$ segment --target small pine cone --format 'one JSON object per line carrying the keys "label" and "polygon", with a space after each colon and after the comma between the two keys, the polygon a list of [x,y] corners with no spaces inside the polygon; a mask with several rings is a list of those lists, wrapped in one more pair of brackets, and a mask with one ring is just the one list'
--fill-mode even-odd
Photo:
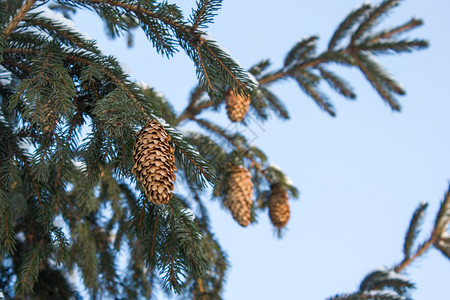
{"label": "small pine cone", "polygon": [[155,121],[150,121],[138,132],[133,151],[133,158],[135,163],[132,170],[138,180],[141,182],[147,197],[150,201],[156,204],[165,204],[172,198],[173,182],[176,178],[174,173],[177,169],[175,165],[174,148],[169,144],[170,138],[162,125]]}
{"label": "small pine cone", "polygon": [[251,99],[248,97],[244,97],[234,93],[233,91],[229,90],[225,95],[227,115],[232,122],[241,122],[244,118],[249,108],[250,102]]}
{"label": "small pine cone", "polygon": [[233,166],[230,171],[230,175],[228,183],[228,194],[223,204],[231,211],[233,217],[240,225],[244,227],[248,226],[251,220],[251,212],[253,189],[253,185],[250,172],[247,169],[240,165],[241,166]]}
{"label": "small pine cone", "polygon": [[269,210],[269,216],[273,225],[279,229],[285,227],[285,226],[289,220],[290,216],[290,207],[288,201],[288,192],[280,187],[280,186],[276,184],[272,186],[272,190],[271,194],[269,198],[268,206]]}
{"label": "small pine cone", "polygon": [[58,121],[53,108],[52,103],[50,100],[43,106],[44,110],[45,119],[44,123],[43,132],[46,133],[50,132],[54,130],[55,130],[57,122]]}

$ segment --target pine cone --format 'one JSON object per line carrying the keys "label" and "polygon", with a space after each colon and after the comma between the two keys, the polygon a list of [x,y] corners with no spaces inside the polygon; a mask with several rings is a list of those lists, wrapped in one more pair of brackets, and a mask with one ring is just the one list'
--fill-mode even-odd
{"label": "pine cone", "polygon": [[250,172],[245,168],[241,165],[237,166],[233,166],[230,171],[231,172],[228,183],[228,194],[223,204],[231,211],[233,217],[240,225],[244,227],[248,226],[251,220],[251,212],[253,189],[253,185]]}
{"label": "pine cone", "polygon": [[247,97],[243,97],[239,95],[234,93],[233,91],[229,90],[225,95],[227,115],[232,122],[241,122],[244,118],[249,108],[251,98]]}
{"label": "pine cone", "polygon": [[132,171],[135,175],[137,179],[141,182],[147,197],[150,201],[156,204],[165,204],[172,198],[173,182],[176,178],[174,173],[177,169],[175,165],[174,148],[169,145],[170,138],[162,125],[155,121],[150,121],[138,132],[133,151],[133,158],[135,162]]}
{"label": "pine cone", "polygon": [[272,186],[268,204],[269,212],[269,216],[273,225],[279,229],[285,227],[285,226],[289,220],[290,216],[290,207],[288,201],[288,192],[280,187],[280,186],[276,184]]}
{"label": "pine cone", "polygon": [[47,101],[43,106],[43,110],[45,117],[43,129],[42,129],[44,133],[47,133],[55,130],[57,122],[57,116],[55,115],[53,105],[51,100]]}

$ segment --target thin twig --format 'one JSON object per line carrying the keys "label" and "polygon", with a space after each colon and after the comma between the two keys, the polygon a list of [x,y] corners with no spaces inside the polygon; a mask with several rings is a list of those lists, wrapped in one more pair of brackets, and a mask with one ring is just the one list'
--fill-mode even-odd
{"label": "thin twig", "polygon": [[225,139],[233,146],[239,151],[243,153],[260,172],[265,176],[269,183],[271,183],[271,179],[268,175],[266,170],[257,162],[255,160],[250,154],[248,151],[238,144],[232,139],[226,135],[223,134],[223,132],[215,130],[214,128],[210,126],[206,123],[201,121],[201,120],[194,118],[190,119],[196,122],[200,125],[206,127],[211,130],[215,132],[221,136]]}
{"label": "thin twig", "polygon": [[192,31],[198,30],[197,29],[199,25],[200,20],[200,16],[204,14],[206,7],[209,3],[211,1],[207,0],[203,3],[203,5],[197,15],[197,17],[192,27]]}
{"label": "thin twig", "polygon": [[394,35],[410,30],[420,25],[421,25],[421,21],[416,19],[413,19],[407,23],[403,25],[385,33],[371,40],[370,39],[370,43],[375,43],[381,40],[382,39],[387,39],[393,36]]}
{"label": "thin twig", "polygon": [[402,272],[405,268],[409,266],[412,262],[423,254],[433,245],[436,240],[437,236],[433,235],[432,235],[429,240],[422,244],[417,251],[412,257],[408,258],[406,258],[401,262],[394,268],[394,271],[398,273]]}
{"label": "thin twig", "polygon": [[37,0],[27,0],[17,12],[14,16],[13,18],[6,27],[3,33],[5,36],[10,34],[15,30],[19,23],[24,18],[26,13],[30,10],[36,1]]}
{"label": "thin twig", "polygon": [[213,90],[213,87],[210,81],[209,76],[208,74],[202,58],[201,53],[199,46],[198,44],[196,48],[199,56],[199,59],[204,72],[206,80],[207,80],[208,85],[211,90]]}
{"label": "thin twig", "polygon": [[352,55],[356,63],[360,69],[361,71],[366,77],[372,85],[378,92],[382,97],[392,108],[392,109],[399,110],[400,108],[398,104],[395,101],[386,91],[377,81],[375,78],[364,65],[358,58],[356,55]]}

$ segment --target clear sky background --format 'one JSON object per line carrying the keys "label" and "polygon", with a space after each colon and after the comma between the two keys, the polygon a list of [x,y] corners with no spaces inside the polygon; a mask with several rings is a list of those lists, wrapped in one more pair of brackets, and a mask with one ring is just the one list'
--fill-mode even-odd
{"label": "clear sky background", "polygon": [[[259,224],[242,229],[216,202],[210,202],[212,226],[231,263],[223,299],[265,300],[274,299],[323,299],[339,293],[356,291],[363,276],[375,268],[392,266],[401,260],[404,235],[414,210],[422,200],[430,203],[421,238],[428,237],[440,203],[449,185],[450,175],[450,39],[450,0],[405,0],[382,24],[398,25],[415,16],[424,19],[424,26],[412,32],[408,36],[429,39],[430,49],[410,54],[380,58],[381,63],[404,85],[408,95],[399,98],[403,108],[401,113],[391,111],[358,71],[334,67],[334,71],[345,76],[355,88],[358,97],[356,101],[348,101],[335,94],[329,94],[337,111],[337,118],[332,118],[318,108],[316,104],[302,92],[294,81],[288,80],[273,84],[273,89],[288,106],[292,119],[284,122],[274,118],[262,125],[253,122],[249,125],[256,138],[254,142],[266,152],[272,162],[284,170],[300,190],[300,200],[291,202],[291,217],[285,237],[281,240],[275,238],[267,214],[260,215]],[[227,0],[208,31],[247,68],[265,58],[270,58],[275,69],[281,66],[285,55],[299,39],[312,35],[320,36],[319,51],[323,50],[336,27],[351,10],[363,1],[357,0],[276,1],[260,0]],[[136,34],[135,47],[128,50],[123,40],[108,40],[98,18],[77,14],[75,21],[79,28],[97,40],[106,53],[116,56],[125,65],[133,79],[150,84],[166,96],[179,112],[186,106],[189,93],[196,83],[195,71],[192,63],[182,51],[169,60],[158,55],[142,34]],[[450,261],[433,248],[422,258],[407,269],[407,275],[418,287],[411,295],[418,300],[449,299]],[[195,4],[194,0],[177,1],[187,13]],[[221,119],[226,127],[225,109],[221,108]]]}

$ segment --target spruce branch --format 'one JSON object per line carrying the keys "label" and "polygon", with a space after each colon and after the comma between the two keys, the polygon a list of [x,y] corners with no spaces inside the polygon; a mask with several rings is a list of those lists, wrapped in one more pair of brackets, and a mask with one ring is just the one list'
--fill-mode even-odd
{"label": "spruce branch", "polygon": [[322,76],[332,88],[345,97],[351,99],[355,99],[356,97],[355,93],[353,91],[352,87],[343,79],[334,73],[326,69],[321,66],[316,67],[320,72]]}
{"label": "spruce branch", "polygon": [[228,142],[241,154],[248,158],[252,166],[256,168],[260,173],[264,175],[269,183],[272,183],[272,179],[267,172],[267,169],[263,168],[255,159],[251,154],[248,147],[245,142],[242,146],[241,143],[236,141],[242,139],[236,139],[236,136],[232,137],[227,133],[223,130],[207,121],[199,119],[193,118],[192,120],[196,122],[201,126],[206,128],[222,137]]}
{"label": "spruce branch", "polygon": [[316,85],[312,82],[306,77],[299,74],[299,75],[295,76],[295,78],[301,89],[315,101],[319,106],[320,107],[331,115],[331,116],[335,116],[335,112],[333,107],[329,101],[326,95],[322,93],[313,85]]}
{"label": "spruce branch", "polygon": [[38,182],[35,179],[35,177],[31,169],[27,159],[26,159],[25,155],[21,154],[19,154],[18,157],[23,163],[33,185],[36,196],[40,205],[42,206],[43,204],[41,193]]}
{"label": "spruce branch", "polygon": [[365,3],[350,13],[340,24],[330,40],[328,47],[328,52],[333,51],[337,44],[341,39],[345,37],[355,24],[360,21],[361,18],[368,12],[372,5]]}
{"label": "spruce branch", "polygon": [[[406,255],[402,261],[395,266],[394,270],[397,272],[401,272],[413,262],[422,255],[434,245],[439,244],[440,241],[443,234],[447,229],[450,222],[450,187],[449,187],[442,202],[438,213],[436,219],[433,229],[429,238],[424,242],[420,245],[413,255]],[[414,222],[416,213],[421,214],[420,209],[418,212],[416,211],[413,217]],[[405,253],[409,254],[409,252]]]}
{"label": "spruce branch", "polygon": [[63,23],[42,16],[42,13],[27,13],[23,20],[24,21],[22,25],[17,27],[20,29],[25,29],[30,27],[34,27],[39,30],[46,33],[50,36],[54,38],[67,45],[71,46],[75,48],[82,48],[97,54],[100,54],[100,50],[96,47],[94,42],[85,40],[81,34],[64,25]]}
{"label": "spruce branch", "polygon": [[[433,246],[440,250],[445,257],[450,258],[450,237],[446,231],[450,222],[450,186],[445,195],[436,218],[434,227],[428,239],[421,243],[413,253],[410,252],[418,235],[423,218],[428,205],[427,203],[421,203],[414,212],[407,230],[403,250],[404,258],[391,269],[382,268],[369,273],[362,281],[358,292],[350,294],[337,295],[327,299],[377,299],[376,295],[380,296],[380,299],[400,299],[405,300],[407,295],[408,290],[414,288],[414,284],[400,274],[416,260],[428,251]],[[394,290],[395,294],[390,291]]]}
{"label": "spruce branch", "polygon": [[411,255],[411,249],[420,232],[420,227],[424,217],[426,209],[427,209],[428,205],[427,203],[421,203],[417,209],[415,211],[411,220],[407,233],[405,237],[404,247],[403,251],[405,258],[409,258]]}
{"label": "spruce branch", "polygon": [[200,0],[196,2],[197,6],[197,9],[192,11],[192,13],[190,17],[190,21],[192,25],[191,30],[196,31],[200,27],[205,27],[205,23],[212,23],[215,12],[221,8],[222,0]]}
{"label": "spruce branch", "polygon": [[15,30],[18,25],[24,18],[26,14],[34,5],[36,1],[37,0],[26,0],[19,9],[11,20],[7,25],[3,31],[3,35],[5,36],[9,35]]}
{"label": "spruce branch", "polygon": [[399,5],[401,0],[385,0],[377,6],[372,8],[371,10],[352,35],[350,44],[352,45],[356,44],[358,40],[372,28],[377,22],[381,16],[385,14],[391,9]]}
{"label": "spruce branch", "polygon": [[390,106],[394,110],[400,111],[400,106],[398,102],[394,99],[389,91],[384,87],[380,81],[379,77],[374,75],[370,70],[370,66],[375,66],[373,65],[368,65],[369,62],[368,57],[361,54],[353,54],[352,56],[357,65],[361,71],[371,84],[377,91],[380,95]]}
{"label": "spruce branch", "polygon": [[21,266],[18,273],[18,277],[15,286],[16,289],[19,294],[23,294],[31,292],[34,284],[37,280],[39,272],[39,264],[43,259],[47,252],[46,245],[43,237],[30,249],[29,249],[25,255],[24,261]]}
{"label": "spruce branch", "polygon": [[439,239],[434,245],[446,258],[450,260],[450,239],[447,234],[444,238],[442,235]]}
{"label": "spruce branch", "polygon": [[[205,109],[218,109],[227,90],[236,90],[238,94],[252,97],[252,112],[267,120],[269,110],[276,112],[281,118],[288,118],[289,114],[283,103],[268,87],[271,83],[284,79],[299,79],[315,100],[331,112],[331,105],[320,89],[319,82],[323,79],[339,93],[350,98],[354,95],[350,85],[327,68],[332,62],[346,66],[357,66],[353,55],[367,55],[368,60],[360,60],[382,88],[393,95],[405,93],[400,86],[369,60],[368,52],[382,54],[422,49],[428,44],[420,40],[390,40],[420,24],[417,20],[379,32],[372,32],[373,25],[389,8],[374,16],[376,8],[369,5],[346,20],[330,42],[328,51],[315,53],[316,36],[297,43],[287,54],[285,66],[273,72],[268,72],[269,60],[263,60],[247,72],[203,30],[213,19],[222,2],[218,0],[199,0],[186,21],[177,5],[162,1],[92,0],[81,1],[57,0],[57,5],[94,10],[105,21],[112,37],[128,33],[139,25],[158,52],[170,56],[181,47],[194,62],[200,84],[192,91],[187,107],[177,116],[174,109],[162,98],[130,81],[115,59],[103,55],[92,41],[86,40],[74,30],[60,22],[31,11],[35,4],[27,0],[9,20],[8,12],[0,10],[0,21],[4,30],[0,35],[1,63],[14,80],[7,86],[0,84],[0,101],[5,111],[9,105],[12,117],[4,115],[13,130],[7,135],[0,125],[2,140],[0,146],[8,157],[0,156],[0,209],[2,249],[15,256],[14,270],[24,270],[24,262],[34,266],[17,277],[25,275],[28,287],[22,296],[29,297],[32,288],[41,298],[41,274],[52,274],[52,280],[65,277],[62,271],[55,272],[49,263],[55,261],[70,270],[77,264],[82,272],[83,279],[93,298],[119,292],[128,298],[149,297],[155,284],[156,272],[160,271],[164,288],[178,292],[185,291],[188,298],[219,298],[227,265],[225,254],[211,234],[208,213],[204,203],[208,182],[214,184],[217,178],[227,181],[224,166],[230,161],[238,160],[248,166],[261,209],[268,186],[280,184],[295,197],[299,193],[288,181],[283,172],[270,165],[266,156],[259,148],[249,145],[245,136],[231,133],[214,122],[197,117]],[[159,121],[170,135],[180,173],[200,217],[194,220],[184,209],[189,206],[187,200],[178,195],[167,206],[155,206],[141,194],[139,198],[133,190],[135,182],[130,173],[135,130],[151,119]],[[124,242],[129,244],[130,264],[124,277],[118,277],[114,251],[122,250]],[[182,135],[176,128],[183,119],[194,122],[212,135],[186,133]],[[354,294],[357,299],[394,299],[397,295],[374,290]],[[366,29],[351,47],[336,48],[341,39],[351,38],[353,28],[361,28],[364,21]],[[433,246],[448,255],[448,238],[440,228]],[[30,229],[25,230],[27,240],[13,249],[14,234],[25,221]],[[61,216],[71,232],[67,239],[62,230],[51,224],[56,215]],[[93,129],[79,144],[76,131],[86,122]],[[418,226],[411,224],[407,241],[415,238]],[[215,185],[221,197],[226,193],[223,181]],[[448,226],[446,211],[439,221],[439,228]],[[405,253],[412,257],[413,240]],[[22,141],[33,146],[22,152]],[[39,246],[23,252],[20,247]],[[10,195],[17,206],[11,207]],[[395,286],[389,281],[387,287]]]}
{"label": "spruce branch", "polygon": [[402,34],[422,25],[423,25],[423,21],[419,19],[415,18],[411,19],[411,20],[404,24],[391,29],[382,31],[378,34],[368,39],[371,43],[376,43],[384,39],[389,39],[395,36]]}
{"label": "spruce branch", "polygon": [[7,200],[7,193],[3,189],[0,183],[0,216],[1,220],[0,239],[0,255],[7,253],[12,254],[16,249],[16,243],[14,238],[15,236],[13,228],[13,217],[11,209],[9,204]]}
{"label": "spruce branch", "polygon": [[[179,40],[179,43],[193,61],[202,71],[196,73],[201,82],[204,76],[206,88],[212,99],[223,93],[223,89],[220,79],[224,80],[231,86],[236,88],[243,93],[250,94],[255,87],[252,81],[240,66],[211,40],[207,39],[202,31],[194,30],[184,22],[177,18],[171,18],[157,13],[143,5],[134,5],[127,2],[108,0],[86,0],[83,5],[91,4],[96,5],[106,5],[123,9],[128,12],[133,12],[138,16],[142,15],[147,16],[152,19],[157,19],[172,29]],[[210,6],[219,1],[209,1]]]}
{"label": "spruce branch", "polygon": [[372,42],[365,44],[358,45],[358,49],[362,51],[366,51],[375,54],[388,54],[395,53],[410,52],[414,50],[424,49],[428,47],[428,42],[421,40],[400,40],[398,41],[384,41]]}
{"label": "spruce branch", "polygon": [[439,211],[436,217],[433,234],[437,236],[441,236],[445,231],[447,229],[450,222],[450,185],[449,188],[444,197],[444,199],[441,204],[440,207]]}

